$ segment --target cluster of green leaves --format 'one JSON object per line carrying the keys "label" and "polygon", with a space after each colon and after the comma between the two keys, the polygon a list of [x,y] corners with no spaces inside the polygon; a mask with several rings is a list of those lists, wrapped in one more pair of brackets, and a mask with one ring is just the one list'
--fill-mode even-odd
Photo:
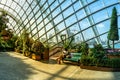
{"label": "cluster of green leaves", "polygon": [[13,49],[15,45],[14,46],[14,42],[15,38],[11,29],[10,30],[8,26],[7,25],[7,24],[9,21],[9,19],[7,17],[7,13],[5,11],[1,11],[0,20],[0,45],[1,51],[3,49],[4,50]]}
{"label": "cluster of green leaves", "polygon": [[45,48],[43,44],[39,41],[35,41],[32,45],[32,51],[37,54],[40,55],[44,52]]}
{"label": "cluster of green leaves", "polygon": [[102,59],[105,55],[105,52],[101,44],[97,44],[93,46],[95,47],[92,49],[93,56],[91,56],[98,59]]}
{"label": "cluster of green leaves", "polygon": [[[74,46],[73,41],[75,40],[73,35],[71,38],[67,39],[66,39],[66,35],[61,35],[60,37],[62,41],[63,47],[63,48],[68,50],[69,49],[73,48],[73,44]],[[64,37],[65,39],[63,39]]]}
{"label": "cluster of green leaves", "polygon": [[87,47],[89,46],[84,43],[84,45],[80,47],[83,47],[82,53],[81,62],[83,65],[97,65],[99,61],[105,57],[105,52],[101,44],[97,44],[93,46],[95,47],[90,49]]}
{"label": "cluster of green leaves", "polygon": [[118,68],[120,67],[120,59],[118,58],[109,59],[111,58],[106,58],[101,60],[100,60],[98,64],[98,66],[105,67]]}
{"label": "cluster of green leaves", "polygon": [[83,55],[87,56],[88,54],[89,47],[87,43],[83,42],[82,44],[81,42],[81,49],[80,49],[82,53],[82,55]]}
{"label": "cluster of green leaves", "polygon": [[95,66],[97,61],[97,59],[89,56],[82,55],[80,62],[84,65],[87,66]]}
{"label": "cluster of green leaves", "polygon": [[4,30],[9,27],[7,25],[6,23],[10,22],[8,21],[10,20],[6,17],[7,15],[8,14],[4,11],[1,11],[0,20],[0,33],[3,29]]}
{"label": "cluster of green leaves", "polygon": [[[112,58],[114,59],[109,58],[106,56],[106,52],[102,46],[101,44],[97,44],[93,46],[95,47],[88,50],[87,47],[86,45],[85,47],[85,43],[83,46],[80,46],[83,48],[82,53],[84,54],[82,54],[80,62],[84,65],[87,66],[97,66],[104,67],[119,68],[120,66],[120,58]],[[113,55],[117,54],[115,55],[119,55],[120,53],[118,52],[117,52]],[[85,51],[86,50],[88,51]]]}
{"label": "cluster of green leaves", "polygon": [[98,58],[94,58],[87,56],[88,57],[83,56],[81,60],[81,63],[86,66],[92,66],[105,67],[118,68],[120,68],[120,58],[115,58],[111,59],[107,58],[104,58],[100,60],[96,59]]}

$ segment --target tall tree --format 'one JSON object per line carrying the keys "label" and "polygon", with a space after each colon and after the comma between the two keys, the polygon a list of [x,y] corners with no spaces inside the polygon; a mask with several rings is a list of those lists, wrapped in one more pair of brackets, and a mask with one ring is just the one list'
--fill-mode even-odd
{"label": "tall tree", "polygon": [[114,7],[112,11],[111,21],[110,28],[110,29],[108,33],[108,40],[111,40],[113,43],[113,50],[114,48],[114,42],[115,40],[119,40],[118,27],[118,22],[117,15],[117,11],[115,7]]}

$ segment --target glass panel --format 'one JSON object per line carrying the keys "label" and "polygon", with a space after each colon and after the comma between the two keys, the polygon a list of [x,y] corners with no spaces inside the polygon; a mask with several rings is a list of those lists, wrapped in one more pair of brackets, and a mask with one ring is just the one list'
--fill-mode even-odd
{"label": "glass panel", "polygon": [[117,14],[120,15],[120,1],[119,4],[115,6],[117,10]]}
{"label": "glass panel", "polygon": [[27,24],[29,22],[27,18],[24,22],[24,24]]}
{"label": "glass panel", "polygon": [[9,8],[5,6],[4,8],[7,12],[9,9]]}
{"label": "glass panel", "polygon": [[15,10],[17,12],[19,12],[21,8],[20,6],[17,6]]}
{"label": "glass panel", "polygon": [[[34,13],[38,12],[40,8],[38,7],[40,6],[36,6],[33,10]],[[35,16],[36,16],[36,15],[35,14]]]}
{"label": "glass panel", "polygon": [[50,4],[55,1],[53,0],[48,0],[48,3]]}
{"label": "glass panel", "polygon": [[75,15],[72,15],[72,16],[65,20],[66,24],[67,27],[72,24],[76,22],[77,21]]}
{"label": "glass panel", "polygon": [[81,33],[80,33],[76,35],[75,38],[75,42],[78,43],[82,42],[83,41],[83,37],[82,37]]}
{"label": "glass panel", "polygon": [[24,5],[22,8],[25,10],[28,10],[26,9],[30,6],[29,5],[26,1]]}
{"label": "glass panel", "polygon": [[71,0],[66,0],[61,6],[62,10],[63,10],[71,4]]}
{"label": "glass panel", "polygon": [[40,38],[44,33],[45,35],[45,31],[43,27],[38,33]]}
{"label": "glass panel", "polygon": [[[104,7],[102,3],[100,2],[102,1],[96,1],[96,2],[90,5],[89,6],[90,10],[91,8],[91,12],[94,12]],[[99,5],[99,6],[98,7],[98,5]]]}
{"label": "glass panel", "polygon": [[90,40],[86,43],[88,43],[90,48],[93,48],[95,43],[96,45],[97,43],[97,39],[95,38]]}
{"label": "glass panel", "polygon": [[102,45],[106,47],[107,45],[108,38],[107,40],[107,38],[108,34],[103,34],[105,35],[100,36]]}
{"label": "glass panel", "polygon": [[[20,6],[24,6],[22,5],[27,1],[23,0],[19,0],[19,1]],[[17,2],[18,2],[18,1],[17,0]]]}
{"label": "glass panel", "polygon": [[45,27],[47,31],[52,28],[53,28],[52,24],[50,22],[47,26],[46,24],[46,27]]}
{"label": "glass panel", "polygon": [[0,3],[0,8],[3,8],[4,6],[5,5],[1,5]]}
{"label": "glass panel", "polygon": [[7,0],[2,0],[1,3],[4,4],[5,4]]}
{"label": "glass panel", "polygon": [[31,5],[32,9],[37,5],[35,1],[32,1]]}
{"label": "glass panel", "polygon": [[46,24],[49,22],[48,18],[45,18],[44,21],[45,25]]}
{"label": "glass panel", "polygon": [[84,31],[83,32],[83,33],[85,40],[91,39],[91,38],[95,37],[94,33],[92,29],[93,28],[90,28]]}
{"label": "glass panel", "polygon": [[82,7],[79,3],[78,0],[73,6],[75,10],[76,11]]}
{"label": "glass panel", "polygon": [[83,9],[81,10],[76,13],[78,20],[79,20],[85,17],[87,15],[84,14],[84,10]]}
{"label": "glass panel", "polygon": [[109,5],[113,4],[119,1],[117,0],[108,0],[110,1],[106,0],[103,0],[107,7],[107,5]]}
{"label": "glass panel", "polygon": [[42,21],[37,27],[38,27],[38,31],[39,30],[44,26]]}
{"label": "glass panel", "polygon": [[[40,23],[42,20],[42,16],[41,16],[37,19],[37,23]],[[39,17],[39,14],[38,13],[35,17],[36,19],[38,15]]]}
{"label": "glass panel", "polygon": [[59,0],[60,3],[64,2],[66,0]]}
{"label": "glass panel", "polygon": [[79,32],[80,30],[78,24],[76,24],[70,27],[70,31],[71,31],[75,34]]}
{"label": "glass panel", "polygon": [[[14,2],[13,3],[12,1],[11,8],[15,9],[13,8],[16,8],[16,6],[19,6]],[[10,0],[8,0],[8,1],[9,1]]]}
{"label": "glass panel", "polygon": [[[118,22],[118,26],[120,29],[120,22]],[[120,15],[118,18],[118,21],[120,21]]]}
{"label": "glass panel", "polygon": [[106,10],[101,10],[103,11],[98,12],[95,14],[93,16],[95,23],[96,23],[108,18],[108,16]]}
{"label": "glass panel", "polygon": [[6,3],[7,6],[10,6],[12,2],[12,0],[7,0]]}
{"label": "glass panel", "polygon": [[89,27],[90,25],[90,24],[87,19],[83,19],[85,20],[80,21],[80,26],[82,30]]}
{"label": "glass panel", "polygon": [[87,0],[88,4],[89,3],[91,2],[96,0]]}
{"label": "glass panel", "polygon": [[99,32],[99,34],[101,34],[105,32],[109,31],[110,27],[110,21],[106,21],[102,23],[101,23],[97,25],[96,25]]}
{"label": "glass panel", "polygon": [[34,15],[32,12],[29,16],[28,14],[28,19],[30,20]]}
{"label": "glass panel", "polygon": [[60,13],[61,12],[60,8],[57,8],[57,10],[56,8],[54,12],[52,12],[52,16],[54,17]]}
{"label": "glass panel", "polygon": [[46,2],[44,5],[44,9],[45,11],[48,7],[48,4]]}
{"label": "glass panel", "polygon": [[36,29],[35,26],[36,28],[36,24],[35,23],[31,25],[31,22],[30,24],[31,28],[30,26],[31,30]]}
{"label": "glass panel", "polygon": [[47,35],[49,42],[56,42],[56,40],[54,36],[55,36],[55,33],[53,32],[55,32],[53,28],[52,30],[50,30],[47,34]]}
{"label": "glass panel", "polygon": [[54,20],[55,24],[56,24],[63,20],[63,18],[61,14],[57,16]]}
{"label": "glass panel", "polygon": [[65,18],[72,14],[73,12],[73,8],[71,7],[69,8],[63,12],[64,18]]}
{"label": "glass panel", "polygon": [[27,15],[32,11],[30,7],[26,10],[26,13]]}
{"label": "glass panel", "polygon": [[24,11],[22,10],[20,10],[19,14],[20,12],[20,16],[24,15]]}
{"label": "glass panel", "polygon": [[61,30],[65,29],[65,25],[63,21],[62,24],[61,22],[58,26],[57,24],[57,28],[60,30],[58,31],[63,31]]}

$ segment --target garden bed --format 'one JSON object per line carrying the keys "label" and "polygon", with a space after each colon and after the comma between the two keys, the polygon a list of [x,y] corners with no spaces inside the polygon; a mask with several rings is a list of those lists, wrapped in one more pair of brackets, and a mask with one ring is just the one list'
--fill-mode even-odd
{"label": "garden bed", "polygon": [[109,71],[116,72],[120,72],[120,68],[115,68],[103,67],[92,66],[88,66],[80,65],[80,68],[85,69],[91,70],[102,71]]}

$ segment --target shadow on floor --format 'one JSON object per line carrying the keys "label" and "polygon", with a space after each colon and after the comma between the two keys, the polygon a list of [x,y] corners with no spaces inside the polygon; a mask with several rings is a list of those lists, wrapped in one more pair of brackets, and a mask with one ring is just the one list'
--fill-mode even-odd
{"label": "shadow on floor", "polygon": [[6,52],[0,52],[0,80],[24,80],[29,79],[29,76],[35,74],[37,74],[31,70],[33,68],[31,66],[24,63],[23,60],[19,59],[21,58],[14,57],[10,55]]}
{"label": "shadow on floor", "polygon": [[[41,63],[41,66],[36,68],[37,67],[34,67],[25,63],[24,60],[29,61],[30,59],[26,57],[20,57],[22,58],[14,57],[10,54],[9,54],[6,52],[0,52],[0,80],[120,80],[120,72],[112,72],[111,75],[112,73],[112,78],[110,77],[106,78],[108,77],[102,78],[102,75],[98,76],[98,77],[96,76],[95,78],[91,78],[89,75],[84,74],[86,75],[85,78],[81,77],[81,73],[82,75],[85,71],[82,69],[79,68],[81,67],[74,65],[77,67],[71,70],[73,71],[70,70],[71,69],[70,64],[56,65],[52,65],[56,63],[44,62],[37,62],[37,64]],[[30,76],[33,76],[34,74],[34,77],[37,75],[37,78],[36,79],[32,77]],[[42,78],[43,74],[47,76]],[[99,74],[96,70],[95,73],[95,74]],[[104,72],[103,71],[103,76],[104,74],[105,73],[106,75],[106,72]],[[50,67],[51,71],[48,71]],[[58,68],[59,69],[54,69],[54,68]],[[42,66],[42,64],[44,65],[46,66]],[[42,68],[46,67],[45,68],[45,69]],[[88,76],[89,76],[90,77],[86,77]],[[70,73],[68,72],[70,71]],[[77,77],[76,75],[77,73]],[[91,73],[92,75],[92,72]]]}

